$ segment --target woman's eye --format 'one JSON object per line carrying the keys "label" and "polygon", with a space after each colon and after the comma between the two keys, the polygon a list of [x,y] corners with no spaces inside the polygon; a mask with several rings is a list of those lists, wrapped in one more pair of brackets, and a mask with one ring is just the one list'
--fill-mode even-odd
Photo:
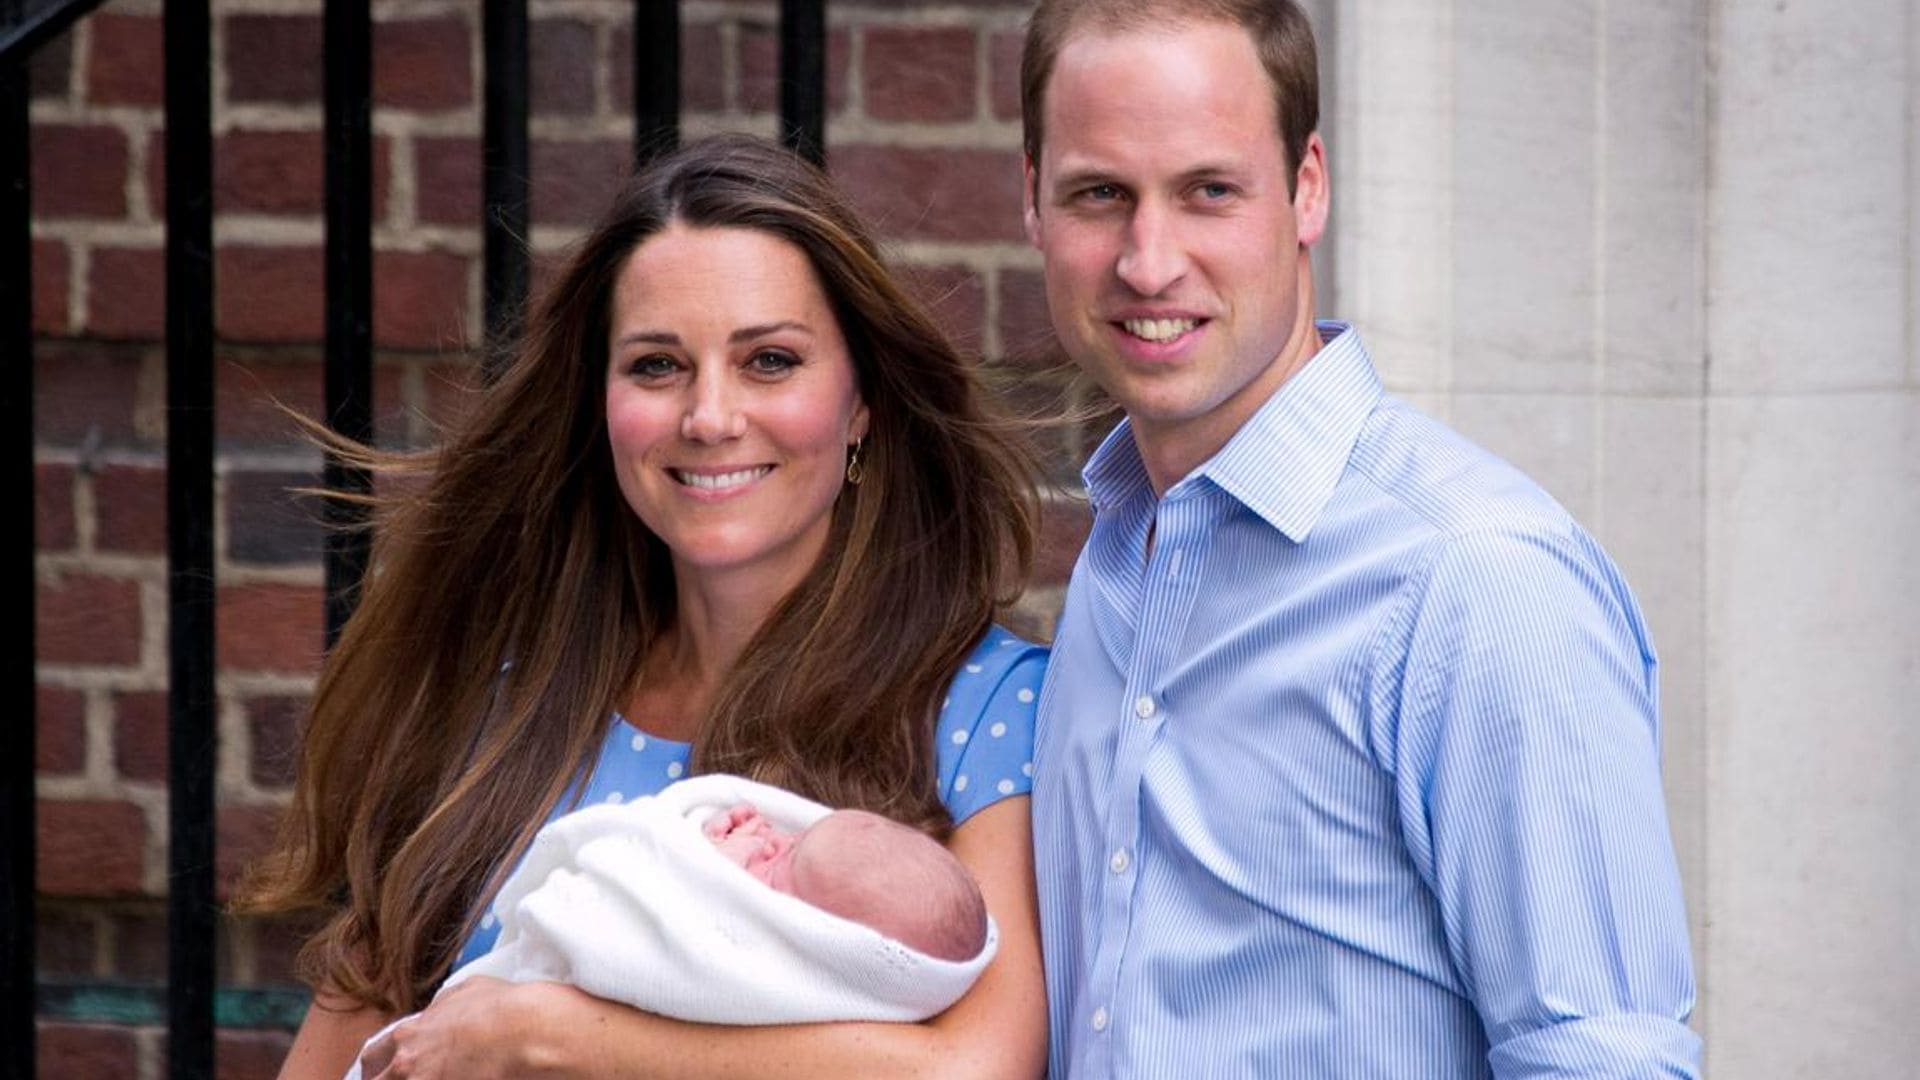
{"label": "woman's eye", "polygon": [[633,376],[648,379],[658,379],[670,376],[679,369],[678,363],[671,357],[661,354],[653,354],[633,359],[628,366],[628,373]]}
{"label": "woman's eye", "polygon": [[783,350],[765,349],[754,353],[749,359],[747,367],[756,374],[771,375],[781,374],[799,365],[800,361],[796,356]]}

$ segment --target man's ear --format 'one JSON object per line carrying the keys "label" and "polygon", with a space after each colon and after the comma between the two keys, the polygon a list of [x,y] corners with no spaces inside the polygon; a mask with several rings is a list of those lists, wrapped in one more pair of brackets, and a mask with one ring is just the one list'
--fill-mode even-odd
{"label": "man's ear", "polygon": [[1330,186],[1324,144],[1316,131],[1308,137],[1295,178],[1293,201],[1298,242],[1304,248],[1317,242],[1324,233],[1330,210]]}
{"label": "man's ear", "polygon": [[1037,201],[1037,185],[1038,181],[1037,168],[1031,157],[1023,153],[1022,158],[1023,177],[1022,198],[1023,207],[1022,212],[1024,232],[1029,243],[1036,248],[1040,247]]}

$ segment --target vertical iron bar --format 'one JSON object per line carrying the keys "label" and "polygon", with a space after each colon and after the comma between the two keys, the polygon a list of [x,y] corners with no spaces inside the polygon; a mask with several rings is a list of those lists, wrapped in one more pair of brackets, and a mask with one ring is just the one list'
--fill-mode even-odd
{"label": "vertical iron bar", "polygon": [[[31,513],[14,525],[15,555],[7,559],[6,594],[15,597],[0,608],[12,612],[14,644],[0,651],[0,684],[9,687],[16,703],[0,726],[0,839],[0,990],[0,1079],[35,1080],[35,759],[36,755],[34,526]],[[33,387],[29,141],[29,82],[24,58],[0,59],[0,367],[4,367],[4,383],[0,383],[0,426],[13,450],[2,452],[15,507],[32,507],[34,491],[32,398]]]}
{"label": "vertical iron bar", "polygon": [[213,533],[213,271],[210,25],[208,0],[169,0],[165,3],[167,235],[166,263],[168,552],[169,558],[168,1037],[169,1077],[173,1080],[211,1080],[213,1075],[216,908],[214,898],[215,651]]}
{"label": "vertical iron bar", "polygon": [[636,166],[642,166],[678,146],[681,99],[681,33],[680,0],[635,0],[633,41],[634,53],[634,147]]}
{"label": "vertical iron bar", "polygon": [[819,166],[825,164],[826,76],[825,0],[780,0],[780,128],[782,141],[801,155]]}
{"label": "vertical iron bar", "polygon": [[483,151],[484,169],[484,255],[486,344],[482,365],[489,382],[499,376],[518,331],[527,295],[530,161],[528,142],[529,80],[527,0],[486,0],[484,24],[485,98]]}
{"label": "vertical iron bar", "polygon": [[[326,317],[325,408],[332,430],[364,444],[372,441],[372,283],[371,20],[369,0],[326,0],[324,12],[326,243]],[[326,643],[330,649],[357,603],[360,585],[369,560],[368,512],[364,505],[328,499],[325,504]],[[329,491],[364,495],[372,490],[367,470],[350,467],[332,453],[326,455],[324,482]]]}

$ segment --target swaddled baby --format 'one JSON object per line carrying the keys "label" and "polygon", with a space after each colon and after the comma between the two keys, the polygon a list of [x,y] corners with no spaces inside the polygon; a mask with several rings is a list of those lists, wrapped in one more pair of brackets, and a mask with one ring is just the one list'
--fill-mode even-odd
{"label": "swaddled baby", "polygon": [[702,830],[722,854],[775,891],[783,892],[824,911],[864,925],[925,955],[951,961],[966,961],[979,954],[987,941],[988,915],[977,885],[960,861],[926,835],[884,817],[864,811],[836,810],[798,834],[780,830],[750,802],[740,802],[708,819]]}
{"label": "swaddled baby", "polygon": [[[590,994],[677,1019],[714,1023],[769,1024],[848,1020],[915,1021],[938,1014],[967,991],[998,949],[995,929],[971,875],[943,847],[916,831],[865,811],[834,811],[781,789],[726,775],[707,775],[675,783],[655,796],[575,811],[543,826],[493,905],[503,927],[493,950],[450,975],[441,992],[472,976],[569,983]],[[398,1020],[368,1041],[369,1046],[411,1017]]]}

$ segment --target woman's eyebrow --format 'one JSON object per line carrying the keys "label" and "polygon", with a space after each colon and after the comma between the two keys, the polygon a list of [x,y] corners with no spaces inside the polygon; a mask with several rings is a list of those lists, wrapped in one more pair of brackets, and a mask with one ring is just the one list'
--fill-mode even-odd
{"label": "woman's eyebrow", "polygon": [[[810,327],[800,321],[784,320],[776,322],[743,327],[732,332],[729,336],[730,343],[736,344],[762,337],[785,330],[789,330],[811,335]],[[644,330],[627,333],[616,339],[615,345],[648,344],[680,347],[680,336],[669,331]]]}
{"label": "woman's eyebrow", "polygon": [[803,323],[792,320],[784,320],[779,322],[743,327],[733,332],[729,337],[730,343],[738,343],[769,335],[784,330],[790,330],[811,334],[810,329]]}

